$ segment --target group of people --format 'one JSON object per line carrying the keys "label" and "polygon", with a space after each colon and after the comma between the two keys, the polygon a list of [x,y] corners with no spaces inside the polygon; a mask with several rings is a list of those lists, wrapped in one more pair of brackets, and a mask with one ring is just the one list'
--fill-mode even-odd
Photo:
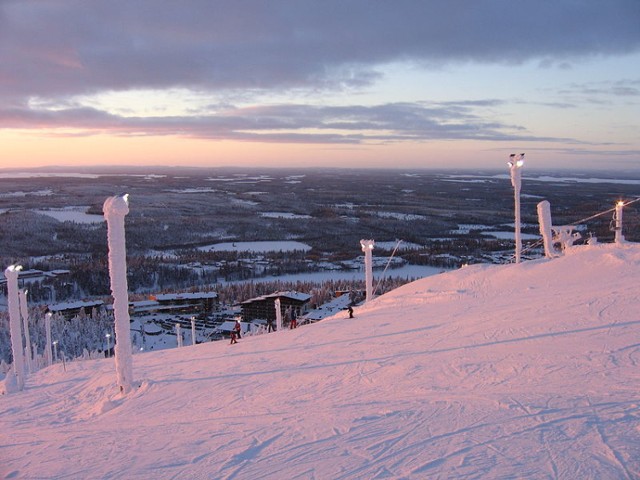
{"label": "group of people", "polygon": [[[291,330],[297,328],[297,316],[296,311],[289,307],[285,312],[285,324],[288,323]],[[234,344],[238,343],[237,340],[241,338],[241,334],[242,330],[240,322],[237,318],[230,335],[230,344]],[[267,319],[267,334],[275,330],[272,319]],[[349,305],[347,311],[348,309],[349,318],[354,318],[352,305]]]}

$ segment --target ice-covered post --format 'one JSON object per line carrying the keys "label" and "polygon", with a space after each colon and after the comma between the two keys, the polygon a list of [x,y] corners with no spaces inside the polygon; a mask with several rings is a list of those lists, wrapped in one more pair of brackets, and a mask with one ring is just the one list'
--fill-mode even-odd
{"label": "ice-covered post", "polygon": [[27,293],[27,289],[19,290],[19,295],[21,315],[23,323],[23,329],[25,340],[25,352],[26,368],[29,373],[33,372],[32,371],[32,360],[31,345],[28,321],[28,314]]}
{"label": "ice-covered post", "polygon": [[516,263],[520,263],[521,257],[521,251],[522,247],[521,236],[520,205],[521,175],[521,169],[524,163],[524,153],[519,154],[511,154],[508,164],[510,168],[511,182],[514,189],[515,209],[515,257]]}
{"label": "ice-covered post", "polygon": [[13,360],[13,372],[16,378],[17,389],[21,392],[24,388],[25,379],[24,362],[24,354],[19,303],[18,279],[19,271],[23,268],[18,265],[11,265],[5,271],[5,276],[7,283],[7,297],[10,322],[10,332]]}
{"label": "ice-covered post", "polygon": [[129,213],[128,202],[128,195],[109,197],[104,203],[103,208],[104,214],[107,224],[109,255],[109,268],[111,289],[114,300],[113,306],[115,330],[115,358],[117,381],[120,391],[126,394],[132,390],[133,373],[132,368],[132,352],[130,336],[130,318],[128,308],[128,289],[126,264],[125,224],[124,217]]}
{"label": "ice-covered post", "polygon": [[622,222],[624,202],[622,201],[618,201],[615,208],[615,213],[614,217],[615,221],[615,243],[620,244],[624,243],[625,239],[622,233]]}
{"label": "ice-covered post", "polygon": [[177,345],[178,347],[182,347],[183,345],[182,337],[181,324],[180,323],[176,323],[175,328],[177,340]]}
{"label": "ice-covered post", "polygon": [[280,298],[276,298],[274,302],[276,319],[276,331],[280,332],[281,330],[282,332],[282,318],[281,303]]}
{"label": "ice-covered post", "polygon": [[192,341],[192,345],[195,345],[196,343],[196,332],[195,321],[195,317],[191,317],[191,325]]}
{"label": "ice-covered post", "polygon": [[546,258],[552,258],[556,256],[556,252],[553,246],[553,240],[552,223],[550,209],[550,203],[546,200],[545,200],[538,203],[537,208],[540,232],[543,238],[544,249]]}
{"label": "ice-covered post", "polygon": [[52,313],[47,312],[45,316],[45,331],[46,336],[45,355],[47,366],[51,366],[53,362],[52,349],[51,327],[51,323]]}
{"label": "ice-covered post", "polygon": [[106,333],[105,335],[107,348],[106,351],[107,355],[106,355],[108,359],[111,355],[111,345],[110,338],[111,340],[111,335],[110,333]]}
{"label": "ice-covered post", "polygon": [[373,294],[373,284],[372,261],[372,252],[375,244],[374,240],[366,240],[362,239],[360,242],[362,249],[364,253],[365,267],[365,279],[366,295],[365,302],[371,301]]}

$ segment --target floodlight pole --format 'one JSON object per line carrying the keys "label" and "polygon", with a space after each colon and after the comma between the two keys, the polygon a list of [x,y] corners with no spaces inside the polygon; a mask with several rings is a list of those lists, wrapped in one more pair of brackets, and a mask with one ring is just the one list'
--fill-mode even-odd
{"label": "floodlight pole", "polygon": [[368,240],[362,239],[360,242],[363,253],[364,251],[365,269],[365,275],[366,295],[365,302],[369,302],[373,296],[373,285],[372,262],[372,252],[375,244],[374,240]]}
{"label": "floodlight pole", "polygon": [[522,248],[521,233],[520,206],[521,174],[521,169],[524,163],[524,153],[519,154],[511,154],[508,164],[510,168],[511,180],[514,189],[515,211],[515,259],[516,263],[520,263],[521,259],[521,252]]}
{"label": "floodlight pole", "polygon": [[622,201],[618,201],[615,208],[615,243],[619,245],[624,243],[625,239],[622,233],[622,222],[624,202]]}

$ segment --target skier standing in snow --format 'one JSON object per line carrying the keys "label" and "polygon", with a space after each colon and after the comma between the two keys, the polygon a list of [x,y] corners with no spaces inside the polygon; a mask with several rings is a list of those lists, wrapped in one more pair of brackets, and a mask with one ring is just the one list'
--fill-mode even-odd
{"label": "skier standing in snow", "polygon": [[352,305],[349,305],[348,308],[349,318],[354,318]]}
{"label": "skier standing in snow", "polygon": [[296,311],[294,310],[291,311],[291,315],[290,328],[292,329],[297,328],[297,320]]}
{"label": "skier standing in snow", "polygon": [[235,324],[235,325],[233,329],[238,339],[241,339],[241,325],[238,319]]}
{"label": "skier standing in snow", "polygon": [[273,324],[273,320],[269,318],[268,320],[267,318],[267,333],[274,331]]}
{"label": "skier standing in snow", "polygon": [[236,335],[235,328],[231,331],[230,338],[230,344],[233,344],[238,343],[236,337]]}

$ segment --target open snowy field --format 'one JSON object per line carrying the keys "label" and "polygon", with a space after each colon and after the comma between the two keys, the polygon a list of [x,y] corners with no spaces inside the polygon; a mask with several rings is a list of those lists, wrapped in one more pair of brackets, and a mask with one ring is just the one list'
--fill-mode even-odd
{"label": "open snowy field", "polygon": [[28,377],[25,390],[0,397],[0,478],[17,479],[389,479],[640,479],[640,318],[639,313],[640,245],[574,247],[565,257],[498,266],[476,265],[418,280],[359,307],[351,321],[344,312],[311,326],[241,340],[234,346],[218,342],[135,355],[133,368],[139,387],[124,397],[116,391],[114,359],[58,364]]}

